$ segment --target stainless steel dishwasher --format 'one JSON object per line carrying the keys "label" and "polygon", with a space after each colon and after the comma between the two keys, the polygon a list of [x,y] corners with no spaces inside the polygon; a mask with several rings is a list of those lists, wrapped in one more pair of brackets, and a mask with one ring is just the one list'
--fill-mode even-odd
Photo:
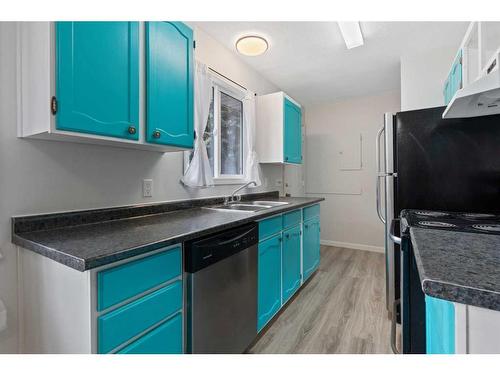
{"label": "stainless steel dishwasher", "polygon": [[186,295],[187,313],[186,325],[187,337],[187,353],[243,353],[257,335],[257,282],[258,228],[257,224],[253,223],[185,243],[185,269],[187,276],[187,291]]}

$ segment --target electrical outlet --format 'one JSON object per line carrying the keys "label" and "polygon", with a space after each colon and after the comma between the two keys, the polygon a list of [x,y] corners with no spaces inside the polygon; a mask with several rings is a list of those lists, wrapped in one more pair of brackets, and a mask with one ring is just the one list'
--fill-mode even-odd
{"label": "electrical outlet", "polygon": [[143,179],[143,197],[152,197],[153,195],[153,180],[151,179]]}

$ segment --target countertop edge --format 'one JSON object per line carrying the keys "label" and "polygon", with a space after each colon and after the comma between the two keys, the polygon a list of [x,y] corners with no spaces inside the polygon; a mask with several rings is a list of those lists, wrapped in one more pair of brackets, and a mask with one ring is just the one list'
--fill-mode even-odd
{"label": "countertop edge", "polygon": [[[414,249],[415,259],[420,279],[422,291],[428,296],[445,300],[451,302],[474,306],[479,308],[483,308],[498,311],[500,311],[500,293],[490,290],[486,290],[469,286],[447,282],[430,278],[426,274],[416,240],[413,234],[414,228],[410,226],[411,241]],[[418,229],[424,231],[426,229]]]}
{"label": "countertop edge", "polygon": [[297,203],[286,206],[275,207],[269,212],[257,212],[254,216],[243,218],[202,230],[187,233],[155,242],[145,243],[132,248],[122,249],[110,254],[88,258],[79,258],[69,254],[33,241],[23,238],[22,233],[18,234],[12,233],[12,243],[16,245],[39,254],[64,265],[82,272],[107,265],[112,263],[148,253],[155,250],[220,231],[224,229],[230,229],[240,225],[261,220],[265,218],[310,206],[325,200],[325,198],[310,197],[308,202]]}

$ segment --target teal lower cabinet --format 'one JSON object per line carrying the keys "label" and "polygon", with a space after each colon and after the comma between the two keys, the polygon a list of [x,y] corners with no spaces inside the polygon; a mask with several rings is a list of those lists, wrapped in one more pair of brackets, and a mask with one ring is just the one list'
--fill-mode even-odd
{"label": "teal lower cabinet", "polygon": [[425,296],[426,312],[426,348],[427,354],[455,354],[455,311],[454,304],[448,301],[428,296]]}
{"label": "teal lower cabinet", "polygon": [[319,204],[315,204],[301,209],[291,211],[268,218],[259,222],[258,269],[258,293],[257,330],[261,331],[300,288],[304,281],[311,276],[318,267],[320,262],[320,240],[319,235],[320,231]]}
{"label": "teal lower cabinet", "polygon": [[320,222],[319,217],[317,217],[304,222],[303,237],[303,276],[304,280],[308,279],[314,271],[318,269],[320,261]]}
{"label": "teal lower cabinet", "polygon": [[259,243],[258,248],[258,332],[262,329],[280,309],[281,305],[281,246],[282,240],[281,233],[279,233]]}
{"label": "teal lower cabinet", "polygon": [[156,253],[98,271],[95,276],[96,284],[96,340],[97,346],[94,350],[98,353],[107,353],[174,354],[183,352],[183,292],[182,267],[182,251],[180,246],[172,246]]}
{"label": "teal lower cabinet", "polygon": [[182,354],[182,342],[183,344],[182,336],[183,332],[182,327],[182,315],[179,313],[160,325],[142,337],[127,346],[118,352],[118,354]]}
{"label": "teal lower cabinet", "polygon": [[301,231],[300,224],[283,232],[282,263],[282,289],[283,303],[289,300],[292,295],[297,291],[301,284]]}

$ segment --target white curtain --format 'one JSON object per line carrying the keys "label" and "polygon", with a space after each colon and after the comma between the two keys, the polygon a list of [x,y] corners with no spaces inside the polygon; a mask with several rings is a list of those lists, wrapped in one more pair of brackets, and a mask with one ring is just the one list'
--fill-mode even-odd
{"label": "white curtain", "polygon": [[205,187],[214,185],[213,176],[208,157],[206,146],[203,137],[207,124],[211,102],[212,84],[208,71],[208,67],[200,62],[196,62],[194,81],[194,127],[196,135],[194,143],[194,150],[192,159],[181,181],[184,185],[191,187]]}
{"label": "white curtain", "polygon": [[259,187],[261,185],[260,168],[258,157],[255,147],[256,136],[255,93],[248,91],[244,99],[245,103],[243,117],[244,115],[244,132],[245,146],[247,151],[247,155],[245,163],[245,177],[246,181],[255,181]]}

